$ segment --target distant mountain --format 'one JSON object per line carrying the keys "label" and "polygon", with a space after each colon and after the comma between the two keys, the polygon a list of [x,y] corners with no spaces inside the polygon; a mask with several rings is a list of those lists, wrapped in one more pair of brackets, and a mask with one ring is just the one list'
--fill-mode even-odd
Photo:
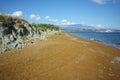
{"label": "distant mountain", "polygon": [[72,29],[95,29],[95,27],[86,25],[78,24],[75,24],[71,25],[61,25],[60,27],[65,28],[69,29],[67,28]]}
{"label": "distant mountain", "polygon": [[59,25],[63,31],[68,32],[120,32],[120,30],[114,29],[109,29],[97,28],[93,26],[84,25],[80,24],[76,24],[72,25]]}
{"label": "distant mountain", "polygon": [[66,32],[75,32],[88,31],[94,31],[96,28],[92,26],[90,26],[79,24],[75,24],[73,25],[60,25],[61,29]]}

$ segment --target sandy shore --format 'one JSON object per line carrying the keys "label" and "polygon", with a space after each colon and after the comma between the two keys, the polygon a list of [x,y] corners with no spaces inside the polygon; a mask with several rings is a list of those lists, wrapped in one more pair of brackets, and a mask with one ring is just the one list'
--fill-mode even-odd
{"label": "sandy shore", "polygon": [[30,46],[26,46],[25,48],[21,49],[15,49],[4,54],[0,55],[0,80],[120,80],[120,50],[116,49],[117,48],[110,47],[100,43],[88,40],[74,36],[67,34],[63,34],[59,35],[53,35],[49,36],[46,40],[41,41],[39,40],[34,44]]}

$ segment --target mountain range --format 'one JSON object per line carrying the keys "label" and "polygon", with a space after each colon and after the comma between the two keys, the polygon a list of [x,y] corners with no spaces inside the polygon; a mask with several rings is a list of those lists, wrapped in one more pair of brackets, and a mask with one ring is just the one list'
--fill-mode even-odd
{"label": "mountain range", "polygon": [[59,25],[62,30],[66,32],[120,32],[120,30],[116,29],[100,28],[99,28],[92,26],[79,24],[74,24],[72,25]]}

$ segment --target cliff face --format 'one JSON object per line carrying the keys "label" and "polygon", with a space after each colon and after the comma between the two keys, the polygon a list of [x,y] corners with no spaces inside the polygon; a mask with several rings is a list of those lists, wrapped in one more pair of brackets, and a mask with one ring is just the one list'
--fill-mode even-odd
{"label": "cliff face", "polygon": [[3,21],[4,22],[0,22],[0,53],[5,53],[5,52],[15,48],[22,48],[27,45],[33,44],[36,40],[37,39],[43,39],[49,35],[54,33],[58,33],[60,31],[57,31],[53,29],[54,30],[47,29],[44,31],[41,30],[34,26],[33,26],[27,22],[26,21],[22,21],[14,20],[15,21],[9,20],[12,22],[6,23]]}

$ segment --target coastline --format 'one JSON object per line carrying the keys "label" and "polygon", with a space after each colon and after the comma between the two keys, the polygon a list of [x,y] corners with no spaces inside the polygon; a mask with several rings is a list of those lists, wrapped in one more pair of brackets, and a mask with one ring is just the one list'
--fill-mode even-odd
{"label": "coastline", "polygon": [[[106,45],[111,46],[120,50],[119,40],[118,36],[119,38],[120,33],[118,32],[71,32],[73,33],[69,33],[80,37],[94,41],[99,42]],[[93,35],[94,35],[94,36],[93,37]],[[115,37],[112,37],[113,36]]]}
{"label": "coastline", "polygon": [[10,51],[5,54],[0,55],[0,79],[3,80],[19,80],[23,79],[28,80],[26,79],[33,80],[67,80],[65,79],[72,80],[119,80],[120,78],[120,50],[115,48],[98,42],[92,41],[73,35],[65,33],[60,34],[62,35],[50,35],[47,39],[40,41],[42,40],[39,40],[35,43],[29,46],[27,46],[22,49],[14,49]]}

